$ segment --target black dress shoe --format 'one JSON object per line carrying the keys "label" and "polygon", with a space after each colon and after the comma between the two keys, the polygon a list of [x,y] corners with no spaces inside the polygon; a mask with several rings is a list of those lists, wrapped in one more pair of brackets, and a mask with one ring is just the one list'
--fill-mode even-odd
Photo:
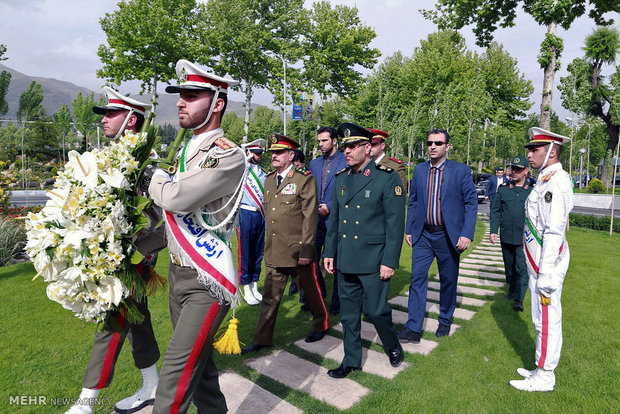
{"label": "black dress shoe", "polygon": [[340,378],[344,378],[350,374],[353,370],[358,370],[361,368],[349,367],[342,364],[338,367],[338,368],[330,370],[329,369],[327,373],[330,377],[340,379]]}
{"label": "black dress shoe", "polygon": [[392,349],[388,351],[388,355],[390,363],[393,367],[398,367],[403,362],[404,358],[404,354],[403,349],[400,343],[398,343],[397,346]]}
{"label": "black dress shoe", "polygon": [[250,345],[246,347],[241,349],[241,355],[244,355],[252,352],[256,352],[262,349],[270,347],[272,345],[260,345],[252,343]]}
{"label": "black dress shoe", "polygon": [[524,308],[522,302],[516,301],[515,302],[513,306],[513,310],[515,311],[522,312],[524,311]]}
{"label": "black dress shoe", "polygon": [[326,331],[316,332],[318,331],[313,331],[305,338],[305,342],[310,343],[318,341],[322,339],[323,339],[324,335],[325,335]]}
{"label": "black dress shoe", "polygon": [[439,324],[435,334],[437,338],[449,335],[450,331],[450,326],[448,325],[443,324]]}
{"label": "black dress shoe", "polygon": [[404,343],[419,343],[421,338],[421,333],[415,332],[405,327],[405,328],[398,332],[398,336],[399,342]]}

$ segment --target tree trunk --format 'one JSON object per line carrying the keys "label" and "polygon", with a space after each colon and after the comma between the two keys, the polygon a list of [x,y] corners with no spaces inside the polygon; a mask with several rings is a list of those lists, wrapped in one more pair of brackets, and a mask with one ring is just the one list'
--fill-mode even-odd
{"label": "tree trunk", "polygon": [[153,104],[152,110],[153,114],[156,114],[156,107],[158,103],[157,101],[158,97],[157,92],[157,75],[154,75],[152,79],[152,106]]}
{"label": "tree trunk", "polygon": [[[542,94],[540,118],[539,125],[541,129],[550,130],[551,107],[552,101],[552,94],[554,83],[554,78],[556,67],[556,53],[555,50],[548,65],[544,69],[543,89]],[[552,21],[547,28],[547,33],[555,36],[557,31],[557,21]]]}
{"label": "tree trunk", "polygon": [[244,105],[245,109],[244,122],[244,135],[242,141],[243,143],[247,143],[249,132],[250,114],[251,110],[252,88],[250,84],[246,80],[245,85],[245,101]]}

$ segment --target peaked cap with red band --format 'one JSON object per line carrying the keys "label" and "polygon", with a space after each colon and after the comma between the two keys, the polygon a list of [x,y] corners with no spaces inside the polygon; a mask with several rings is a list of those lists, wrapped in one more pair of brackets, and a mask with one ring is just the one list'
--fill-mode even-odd
{"label": "peaked cap with red band", "polygon": [[165,90],[168,93],[178,93],[184,89],[197,90],[208,89],[222,93],[227,93],[229,87],[236,86],[239,82],[234,80],[221,77],[210,73],[199,67],[195,64],[181,58],[177,63],[175,68],[180,84],[167,86]]}
{"label": "peaked cap with red band", "polygon": [[530,142],[524,146],[527,148],[537,146],[546,145],[552,143],[562,145],[570,140],[570,138],[536,127],[531,127],[529,131]]}
{"label": "peaked cap with red band", "polygon": [[263,139],[257,139],[253,141],[246,144],[242,144],[241,146],[247,150],[251,151],[252,152],[261,152],[261,153],[265,150],[266,146],[266,141]]}
{"label": "peaked cap with red band", "polygon": [[373,135],[372,140],[372,144],[376,144],[386,140],[385,139],[389,137],[388,133],[384,131],[376,129],[368,128],[368,129]]}
{"label": "peaked cap with red band", "polygon": [[300,147],[300,144],[288,137],[284,135],[276,133],[271,133],[269,137],[270,146],[268,150],[271,151],[290,150],[294,150]]}
{"label": "peaked cap with red band", "polygon": [[124,96],[117,91],[105,85],[102,89],[102,93],[107,97],[108,103],[104,106],[95,106],[92,108],[93,112],[100,115],[104,115],[109,110],[131,110],[144,116],[146,112],[151,109],[151,105],[141,102],[129,97]]}

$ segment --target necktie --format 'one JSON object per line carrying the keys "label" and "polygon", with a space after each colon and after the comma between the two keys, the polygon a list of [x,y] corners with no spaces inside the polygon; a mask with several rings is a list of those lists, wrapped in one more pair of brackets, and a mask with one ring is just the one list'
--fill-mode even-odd
{"label": "necktie", "polygon": [[283,177],[279,175],[277,177],[277,187],[278,189],[282,181]]}

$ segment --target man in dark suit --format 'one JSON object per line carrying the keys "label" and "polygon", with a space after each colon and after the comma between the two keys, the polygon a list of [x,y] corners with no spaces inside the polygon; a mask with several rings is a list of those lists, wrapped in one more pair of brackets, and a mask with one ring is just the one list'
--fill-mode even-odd
{"label": "man in dark suit", "polygon": [[448,133],[441,129],[432,129],[427,140],[430,161],[419,164],[415,167],[411,182],[407,215],[406,238],[408,244],[413,247],[412,258],[412,272],[408,308],[408,321],[399,333],[399,339],[403,342],[416,343],[420,341],[425,313],[428,282],[428,271],[434,259],[437,258],[440,277],[440,306],[439,325],[435,336],[440,337],[449,334],[456,303],[457,283],[460,253],[467,249],[473,239],[477,212],[477,193],[468,166],[447,159],[447,154],[450,147]]}
{"label": "man in dark suit", "polygon": [[[334,189],[335,177],[336,172],[340,171],[347,166],[346,160],[344,154],[337,149],[338,143],[338,138],[337,131],[331,127],[323,127],[318,129],[317,134],[318,146],[323,155],[315,159],[310,162],[310,170],[315,178],[316,182],[319,199],[319,220],[317,228],[316,241],[317,256],[320,261],[328,227]],[[334,275],[333,289],[330,313],[337,315],[340,311],[340,302],[338,292],[338,278]],[[322,273],[319,278],[322,290],[325,291],[325,283]]]}
{"label": "man in dark suit", "polygon": [[403,361],[403,351],[398,339],[397,331],[392,322],[391,309],[387,301],[389,282],[399,264],[404,228],[404,208],[405,192],[398,174],[391,168],[375,164],[371,157],[371,132],[354,124],[344,123],[339,126],[338,133],[342,136],[348,168],[338,173],[336,178],[334,200],[325,246],[325,265],[328,272],[338,271],[341,306],[341,321],[343,328],[344,359],[339,367],[328,371],[328,375],[334,378],[345,378],[352,370],[361,368],[362,349],[360,335],[362,310],[375,327],[391,365],[396,368]]}
{"label": "man in dark suit", "polygon": [[495,176],[491,177],[488,182],[486,188],[485,199],[489,200],[490,204],[492,205],[499,186],[510,181],[504,174],[504,171],[502,167],[495,167]]}

